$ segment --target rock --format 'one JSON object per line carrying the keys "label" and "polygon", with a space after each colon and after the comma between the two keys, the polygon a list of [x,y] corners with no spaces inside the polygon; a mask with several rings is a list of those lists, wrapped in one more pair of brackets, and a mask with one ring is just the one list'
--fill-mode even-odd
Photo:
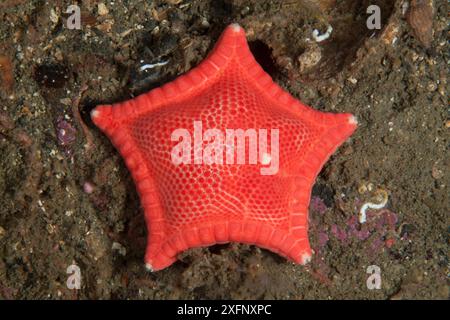
{"label": "rock", "polygon": [[299,69],[300,73],[303,73],[308,71],[318,64],[322,57],[321,49],[318,45],[314,43],[309,47],[297,58],[299,65]]}
{"label": "rock", "polygon": [[105,236],[101,231],[96,230],[94,231],[90,231],[86,234],[85,239],[86,244],[88,249],[89,255],[96,261],[103,257],[106,254],[108,246],[108,242]]}
{"label": "rock", "polygon": [[432,177],[437,180],[443,178],[444,176],[444,171],[440,168],[438,164],[434,164],[432,168]]}
{"label": "rock", "polygon": [[99,3],[97,7],[98,9],[98,14],[101,16],[107,15],[109,12],[109,11],[105,4],[103,3]]}
{"label": "rock", "polygon": [[431,0],[412,0],[409,9],[406,14],[406,18],[413,31],[414,36],[427,48],[430,47],[433,36],[433,28],[432,30],[434,12],[433,1]]}
{"label": "rock", "polygon": [[110,33],[114,24],[114,21],[112,20],[105,20],[105,21],[95,27],[99,30],[106,33]]}
{"label": "rock", "polygon": [[165,0],[165,2],[169,3],[167,4],[175,5],[179,4],[184,0]]}
{"label": "rock", "polygon": [[0,84],[3,88],[8,94],[12,93],[14,85],[14,81],[13,64],[11,60],[8,56],[2,55],[0,55]]}
{"label": "rock", "polygon": [[318,0],[317,3],[318,6],[322,12],[326,12],[333,8],[336,4],[336,0]]}
{"label": "rock", "polygon": [[397,42],[399,31],[399,27],[397,22],[390,22],[386,27],[379,38],[387,45],[393,45]]}

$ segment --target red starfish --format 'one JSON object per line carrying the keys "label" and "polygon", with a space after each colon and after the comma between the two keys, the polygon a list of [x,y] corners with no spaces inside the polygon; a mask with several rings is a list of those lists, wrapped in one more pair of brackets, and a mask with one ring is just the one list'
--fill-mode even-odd
{"label": "red starfish", "polygon": [[[243,29],[236,23],[226,28],[214,49],[200,65],[171,82],[128,101],[110,106],[98,106],[92,113],[93,122],[106,133],[123,157],[137,186],[148,227],[148,241],[145,259],[147,267],[153,271],[165,268],[175,262],[177,254],[189,248],[233,241],[257,245],[280,254],[298,263],[304,264],[312,258],[307,233],[308,208],[311,189],[317,175],[325,162],[338,146],[346,140],[356,128],[356,119],[350,114],[333,114],[316,111],[304,105],[274,83],[255,60],[249,49]],[[245,140],[224,140],[230,129],[241,129]],[[239,156],[234,157],[234,151],[249,151],[249,158],[239,162]],[[270,143],[266,140],[269,131],[271,135]],[[195,138],[191,147],[191,132]],[[255,140],[259,145],[253,149]]]}

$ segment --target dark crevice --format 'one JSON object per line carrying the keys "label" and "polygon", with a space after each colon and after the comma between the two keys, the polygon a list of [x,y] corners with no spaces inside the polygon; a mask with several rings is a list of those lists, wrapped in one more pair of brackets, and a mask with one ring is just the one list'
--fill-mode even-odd
{"label": "dark crevice", "polygon": [[276,65],[273,58],[272,53],[272,49],[266,44],[260,40],[250,41],[249,44],[250,49],[256,60],[261,66],[271,77],[275,77],[279,73]]}

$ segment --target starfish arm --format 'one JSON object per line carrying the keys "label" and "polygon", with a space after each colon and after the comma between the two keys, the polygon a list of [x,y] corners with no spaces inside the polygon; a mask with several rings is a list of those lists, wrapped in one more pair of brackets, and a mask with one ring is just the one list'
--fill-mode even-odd
{"label": "starfish arm", "polygon": [[166,105],[182,101],[192,96],[193,92],[199,92],[212,86],[229,63],[236,55],[238,48],[247,44],[245,37],[245,31],[237,24],[232,24],[226,28],[220,37],[215,46],[205,60],[185,74],[162,86],[140,95],[133,99],[111,105],[98,105],[91,113],[91,117],[96,125],[104,131],[110,127],[114,127],[123,122],[129,122],[141,115]]}
{"label": "starfish arm", "polygon": [[[327,126],[340,123],[355,122],[356,126],[356,119],[350,114],[338,114],[318,111],[302,103],[277,84],[271,77],[259,64],[254,57],[249,47],[246,37],[245,32],[241,27],[231,34],[235,38],[234,43],[236,43],[234,55],[230,52],[230,56],[235,55],[236,60],[245,71],[248,78],[248,83],[253,85],[257,91],[275,104],[290,112],[293,112],[300,117],[314,122],[322,126]],[[228,27],[227,31],[232,28]]]}
{"label": "starfish arm", "polygon": [[152,245],[147,247],[145,258],[146,268],[151,271],[157,271],[165,268],[169,266],[175,261],[178,254],[190,248],[210,246],[214,244],[233,242],[243,243],[251,245],[255,245],[269,250],[285,257],[299,264],[305,264],[309,262],[311,256],[311,252],[305,228],[303,227],[296,229],[302,232],[302,237],[295,232],[287,233],[283,230],[252,221],[247,221],[230,221],[211,224],[198,228],[191,228],[185,229],[174,235],[165,238],[152,236],[149,240],[153,241]]}
{"label": "starfish arm", "polygon": [[330,114],[336,117],[327,119],[335,124],[329,127],[304,159],[297,173],[295,185],[295,189],[292,195],[293,199],[290,217],[290,232],[296,238],[301,240],[302,245],[297,245],[291,249],[291,259],[303,264],[310,259],[312,251],[309,244],[307,232],[308,228],[308,209],[313,185],[316,178],[323,166],[329,158],[341,144],[345,142],[349,136],[353,133],[357,125],[356,119],[351,114],[340,114],[336,115]]}

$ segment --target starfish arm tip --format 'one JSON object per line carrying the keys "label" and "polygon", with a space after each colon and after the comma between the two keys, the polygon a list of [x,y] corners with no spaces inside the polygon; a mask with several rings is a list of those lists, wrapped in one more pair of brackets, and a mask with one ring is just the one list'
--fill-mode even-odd
{"label": "starfish arm tip", "polygon": [[348,122],[349,124],[357,126],[358,124],[358,120],[356,116],[352,115],[350,115],[348,119]]}
{"label": "starfish arm tip", "polygon": [[148,272],[154,272],[153,266],[149,263],[145,263],[145,267]]}
{"label": "starfish arm tip", "polygon": [[305,265],[309,263],[310,261],[311,263],[312,255],[309,253],[306,252],[302,254],[301,257],[300,263],[301,265]]}
{"label": "starfish arm tip", "polygon": [[237,23],[231,23],[229,27],[235,32],[241,32],[243,30],[241,26]]}
{"label": "starfish arm tip", "polygon": [[98,118],[100,113],[97,109],[93,109],[90,113],[91,118],[94,119]]}
{"label": "starfish arm tip", "polygon": [[112,107],[109,105],[98,105],[97,107],[93,109],[90,113],[91,118],[94,124],[102,130],[105,131],[109,126],[110,128],[113,122],[112,115]]}

